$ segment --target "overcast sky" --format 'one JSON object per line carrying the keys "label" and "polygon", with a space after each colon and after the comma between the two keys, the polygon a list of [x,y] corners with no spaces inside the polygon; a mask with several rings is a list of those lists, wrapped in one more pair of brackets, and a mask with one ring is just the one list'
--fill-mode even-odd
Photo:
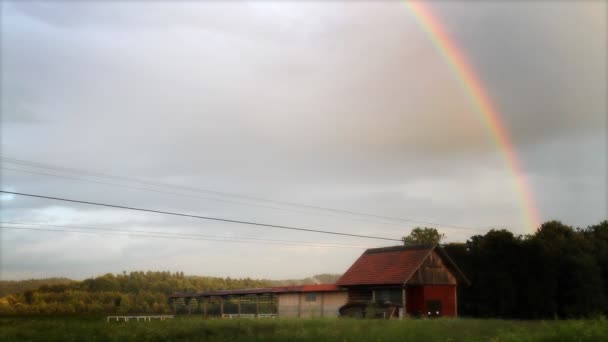
{"label": "overcast sky", "polygon": [[[499,151],[451,69],[402,2],[325,1],[269,2],[117,2],[2,2],[1,43],[1,149],[3,157],[180,186],[435,223],[450,241],[462,241],[493,227],[506,228],[517,234],[528,234],[514,180]],[[606,181],[606,3],[602,1],[509,2],[435,1],[426,3],[473,66],[495,104],[511,138],[543,220],[556,219],[581,228],[607,218]],[[369,246],[388,246],[392,242],[289,231],[2,195],[2,221],[112,229],[201,234],[213,236],[349,244],[336,247],[179,240],[25,230],[1,230],[2,279],[56,276],[81,278],[126,270],[168,270],[203,275],[281,279],[342,272]],[[61,170],[14,164],[2,159],[1,189],[231,219],[397,238],[407,234],[417,223],[343,214],[149,185]]]}

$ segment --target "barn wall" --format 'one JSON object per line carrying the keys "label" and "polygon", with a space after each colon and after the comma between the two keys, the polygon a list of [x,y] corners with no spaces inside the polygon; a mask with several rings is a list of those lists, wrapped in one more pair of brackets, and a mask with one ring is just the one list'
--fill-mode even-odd
{"label": "barn wall", "polygon": [[278,295],[278,317],[298,317],[298,311],[299,293],[283,293]]}
{"label": "barn wall", "polygon": [[440,300],[442,305],[442,316],[452,317],[456,317],[456,286],[452,285],[424,285],[424,293],[425,311],[426,309],[426,300]]}
{"label": "barn wall", "polygon": [[424,286],[408,286],[406,289],[406,311],[408,315],[413,316],[421,316],[425,312],[424,297]]}
{"label": "barn wall", "polygon": [[348,290],[348,301],[351,302],[367,302],[372,301],[373,297],[373,293],[371,288],[369,287],[349,287]]}
{"label": "barn wall", "polygon": [[348,295],[347,291],[340,291],[338,292],[327,292],[323,293],[324,297],[323,310],[323,317],[339,317],[339,309],[348,302]]}
{"label": "barn wall", "polygon": [[452,271],[447,266],[439,254],[434,250],[423,262],[416,272],[412,276],[407,283],[409,285],[436,284],[449,284],[453,285],[457,284],[457,280]]}
{"label": "barn wall", "polygon": [[[321,300],[323,293],[299,293],[300,299],[301,297],[300,317],[305,318],[316,318],[321,317],[322,302]],[[315,295],[315,301],[306,301],[307,295]]]}
{"label": "barn wall", "polygon": [[[307,318],[330,317],[337,317],[339,314],[338,310],[342,306],[347,303],[348,295],[347,291],[337,291],[335,292],[314,292],[292,293],[283,293],[278,295],[278,313],[280,317],[298,317]],[[314,293],[316,297],[314,301],[306,301],[308,293]]]}

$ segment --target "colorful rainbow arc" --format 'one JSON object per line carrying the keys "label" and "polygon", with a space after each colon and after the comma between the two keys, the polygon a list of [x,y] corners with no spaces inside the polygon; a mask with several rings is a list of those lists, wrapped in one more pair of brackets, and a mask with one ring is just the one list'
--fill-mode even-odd
{"label": "colorful rainbow arc", "polygon": [[436,49],[447,62],[473,104],[476,108],[477,115],[499,148],[507,166],[515,181],[517,194],[520,198],[525,224],[531,232],[536,230],[540,222],[538,210],[535,204],[534,198],[513,145],[501,120],[498,112],[493,105],[489,96],[484,90],[483,84],[477,76],[475,71],[467,61],[463,54],[446,32],[439,21],[425,4],[417,1],[407,1],[406,5],[424,31],[427,33]]}

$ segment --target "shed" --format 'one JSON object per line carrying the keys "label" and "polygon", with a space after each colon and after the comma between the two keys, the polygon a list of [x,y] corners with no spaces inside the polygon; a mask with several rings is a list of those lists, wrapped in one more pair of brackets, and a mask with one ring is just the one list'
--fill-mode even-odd
{"label": "shed", "polygon": [[168,297],[173,306],[175,313],[185,312],[191,314],[201,314],[205,317],[211,317],[215,316],[228,318],[237,317],[272,317],[276,316],[285,317],[337,317],[340,307],[346,303],[347,297],[346,291],[333,284],[315,284],[317,285],[283,286],[263,288],[211,291],[191,293],[176,293]]}

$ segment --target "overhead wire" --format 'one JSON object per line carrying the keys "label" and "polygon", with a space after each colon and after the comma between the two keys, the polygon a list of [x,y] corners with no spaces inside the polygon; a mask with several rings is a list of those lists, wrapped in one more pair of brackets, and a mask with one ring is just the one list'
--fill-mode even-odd
{"label": "overhead wire", "polygon": [[[347,245],[320,243],[278,242],[281,240],[266,240],[262,239],[248,240],[245,238],[227,238],[223,237],[211,238],[199,237],[195,234],[182,234],[155,232],[148,232],[120,229],[99,228],[87,227],[75,227],[68,229],[57,228],[59,225],[39,224],[22,224],[28,226],[11,227],[5,225],[20,225],[20,223],[15,223],[1,222],[0,229],[23,230],[45,231],[54,232],[75,233],[109,235],[135,237],[155,238],[168,239],[202,241],[241,243],[268,245],[291,246],[319,247],[328,248],[370,248],[369,246],[359,245]],[[50,227],[48,228],[39,228],[41,227]]]}
{"label": "overhead wire", "polygon": [[103,227],[89,227],[66,225],[47,224],[35,222],[24,222],[4,221],[0,221],[0,224],[20,225],[31,226],[38,226],[54,228],[80,229],[125,232],[132,233],[157,234],[171,236],[182,236],[199,237],[219,239],[221,241],[228,239],[249,240],[256,241],[271,242],[290,243],[301,245],[316,245],[339,246],[363,248],[370,248],[370,246],[352,244],[329,242],[304,241],[300,240],[292,240],[272,239],[248,237],[223,236],[193,233],[181,233],[161,231],[140,230],[128,229],[107,228]]}
{"label": "overhead wire", "polygon": [[[56,177],[73,180],[98,184],[115,186],[128,189],[153,192],[191,198],[198,198],[206,200],[233,204],[245,206],[253,206],[277,210],[283,210],[297,213],[318,215],[333,218],[337,218],[341,216],[317,212],[304,211],[291,208],[277,207],[255,203],[250,203],[238,202],[220,198],[208,197],[197,194],[189,194],[163,190],[133,186],[124,184],[114,183],[70,176],[37,171],[18,169],[2,166],[0,166],[0,169],[24,173]],[[349,219],[365,222],[377,223],[392,226],[404,228],[414,228],[411,226],[404,227],[403,224],[356,217],[350,217]]]}
{"label": "overhead wire", "polygon": [[256,244],[272,245],[295,246],[320,247],[337,248],[369,248],[364,246],[341,246],[333,245],[311,244],[299,244],[258,241],[248,241],[228,239],[221,239],[199,238],[189,237],[143,234],[131,234],[127,231],[124,233],[102,232],[98,231],[85,231],[79,230],[57,229],[38,228],[28,227],[14,227],[0,226],[0,229],[21,230],[54,232],[71,233],[90,234],[109,235],[118,236],[139,237],[150,238],[173,239],[183,240],[202,241],[237,243]]}
{"label": "overhead wire", "polygon": [[352,216],[359,216],[395,222],[405,222],[428,225],[452,229],[487,231],[488,229],[482,228],[468,227],[456,225],[398,217],[385,216],[376,214],[360,212],[342,209],[330,208],[306,204],[287,201],[281,201],[246,195],[218,191],[187,186],[148,181],[135,178],[114,175],[82,169],[61,166],[7,157],[0,157],[1,160],[7,163],[22,165],[33,167],[51,169],[64,172],[78,173],[101,178],[109,178],[160,187],[179,189],[187,191],[211,194],[218,196],[228,197],[253,201],[262,202],[285,206],[305,208],[310,210],[314,210],[330,212]]}
{"label": "overhead wire", "polygon": [[4,190],[0,190],[0,193],[12,194],[15,195],[28,197],[45,199],[98,206],[137,211],[192,218],[216,221],[230,223],[242,224],[256,226],[288,230],[325,234],[345,236],[371,239],[391,241],[401,241],[401,239],[397,239],[377,236],[356,234],[338,232],[318,229],[305,228],[271,224],[250,221],[238,220],[215,217],[190,214],[180,213],[160,210],[141,208],[119,205],[95,202],[71,199],[66,198],[24,193]]}

